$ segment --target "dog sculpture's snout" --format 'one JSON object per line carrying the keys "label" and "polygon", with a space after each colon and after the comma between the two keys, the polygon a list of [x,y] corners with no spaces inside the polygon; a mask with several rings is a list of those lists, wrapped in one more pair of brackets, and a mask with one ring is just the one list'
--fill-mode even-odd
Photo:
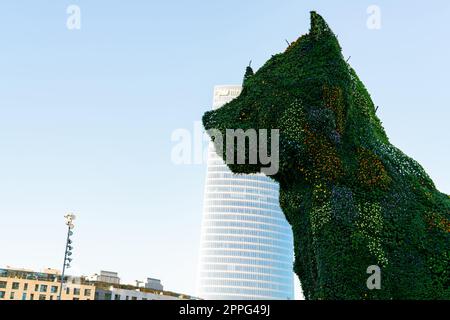
{"label": "dog sculpture's snout", "polygon": [[214,111],[207,111],[203,116],[202,120],[205,130],[210,130],[215,128],[216,126],[216,116]]}

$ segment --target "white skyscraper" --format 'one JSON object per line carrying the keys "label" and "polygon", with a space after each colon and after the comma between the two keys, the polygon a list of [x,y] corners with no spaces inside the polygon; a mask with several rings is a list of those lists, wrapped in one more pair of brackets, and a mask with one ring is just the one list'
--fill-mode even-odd
{"label": "white skyscraper", "polygon": [[[278,195],[279,197],[278,185],[263,175],[233,175],[210,144],[204,200],[198,287],[198,296],[205,299],[234,299],[238,300],[255,299],[294,299],[292,266],[293,262],[293,241],[291,228],[287,222],[279,206]],[[215,86],[213,109],[220,107],[238,96],[241,91],[241,86]]]}

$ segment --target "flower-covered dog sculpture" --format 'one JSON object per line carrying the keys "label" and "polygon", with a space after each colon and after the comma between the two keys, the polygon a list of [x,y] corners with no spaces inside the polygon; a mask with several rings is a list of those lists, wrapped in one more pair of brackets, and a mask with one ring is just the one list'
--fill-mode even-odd
{"label": "flower-covered dog sculpture", "polygon": [[[255,73],[248,66],[240,96],[219,109],[207,112],[203,118],[204,128],[219,130],[225,136],[226,129],[279,129],[279,171],[271,177],[280,184],[280,205],[293,230],[295,251],[294,271],[299,276],[306,299],[450,299],[450,198],[439,192],[421,166],[389,143],[370,96],[356,74],[343,57],[337,39],[321,16],[312,11],[310,32],[291,44],[284,53],[275,55]],[[250,174],[260,172],[262,164],[227,164],[234,173]],[[371,265],[379,272],[380,287],[372,288],[367,285]],[[225,160],[227,148],[219,152]]]}

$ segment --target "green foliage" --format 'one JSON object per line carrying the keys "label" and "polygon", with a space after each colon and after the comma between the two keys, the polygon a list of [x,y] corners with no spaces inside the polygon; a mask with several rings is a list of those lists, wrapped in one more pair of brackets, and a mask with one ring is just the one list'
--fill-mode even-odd
{"label": "green foliage", "polygon": [[254,75],[253,69],[249,66],[247,66],[246,71],[244,76],[243,85],[245,86],[247,81],[250,77]]}
{"label": "green foliage", "polygon": [[[275,55],[255,73],[249,66],[246,71],[241,95],[218,110],[207,112],[202,119],[206,129],[216,128],[224,133],[226,128],[280,129],[280,171],[272,178],[280,183],[280,205],[293,230],[295,253],[294,271],[299,275],[306,299],[450,299],[450,198],[436,190],[432,181],[420,165],[390,144],[369,94],[355,72],[343,58],[338,41],[322,17],[312,11],[310,32],[292,43],[284,53]],[[368,290],[366,269],[371,265],[377,265],[381,268],[382,290]],[[249,166],[230,166],[232,171],[238,173],[259,172],[259,165]]]}
{"label": "green foliage", "polygon": [[383,225],[383,218],[381,212],[381,208],[380,204],[376,203],[364,203],[363,205],[359,204],[358,207],[359,217],[355,224],[357,229],[356,233],[363,236],[367,242],[367,246],[370,252],[377,260],[378,266],[385,266],[388,264],[388,260],[385,254],[381,244],[382,238],[381,240]]}

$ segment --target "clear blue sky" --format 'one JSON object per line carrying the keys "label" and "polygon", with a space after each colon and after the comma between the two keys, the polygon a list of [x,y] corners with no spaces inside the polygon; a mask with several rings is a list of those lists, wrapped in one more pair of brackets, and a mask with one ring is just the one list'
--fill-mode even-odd
{"label": "clear blue sky", "polygon": [[[391,141],[423,165],[442,192],[450,193],[449,85],[450,63],[450,4],[447,0],[414,2],[410,1],[274,1],[260,0],[196,1],[28,0],[2,0],[0,6],[0,264],[39,269],[45,267],[61,267],[65,233],[63,216],[68,210],[76,213],[74,264],[76,273],[89,274],[102,269],[118,271],[126,282],[150,276],[161,278],[167,289],[194,294],[205,169],[203,165],[175,166],[170,162],[171,132],[178,128],[192,129],[194,123],[211,106],[213,86],[217,84],[240,84],[247,62],[252,58],[254,67],[259,67],[273,54],[285,50],[285,39],[292,41],[309,29],[309,10],[316,10],[324,16],[340,39],[344,52],[370,91]],[[82,15],[82,29],[70,32],[66,27],[66,9],[69,4],[79,4]],[[367,6],[378,4],[382,11],[382,30],[369,30],[366,26]]]}

